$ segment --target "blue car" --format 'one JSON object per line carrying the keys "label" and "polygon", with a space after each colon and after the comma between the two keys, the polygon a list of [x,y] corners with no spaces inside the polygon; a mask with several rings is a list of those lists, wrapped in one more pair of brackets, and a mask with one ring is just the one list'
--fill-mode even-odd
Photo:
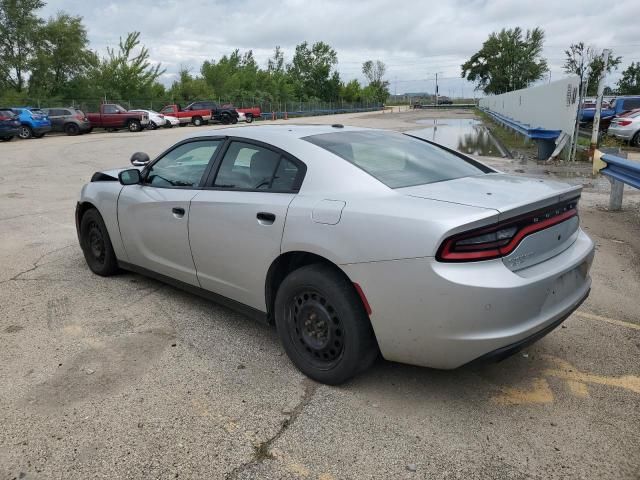
{"label": "blue car", "polygon": [[51,123],[47,115],[43,111],[38,108],[26,107],[12,108],[12,110],[17,116],[20,122],[19,132],[18,136],[23,139],[28,139],[34,137],[39,139],[52,129]]}
{"label": "blue car", "polygon": [[10,108],[0,108],[0,141],[10,141],[19,134],[19,129],[21,125],[17,117]]}

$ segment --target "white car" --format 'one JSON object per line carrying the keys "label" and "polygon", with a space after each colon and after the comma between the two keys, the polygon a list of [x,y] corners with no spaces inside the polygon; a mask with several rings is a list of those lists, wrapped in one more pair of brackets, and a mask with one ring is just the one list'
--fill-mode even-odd
{"label": "white car", "polygon": [[139,151],[131,159],[134,168],[98,172],[83,188],[75,214],[79,240],[90,270],[103,277],[124,269],[151,276],[245,312],[251,316],[276,325],[283,346],[293,363],[312,379],[329,384],[340,383],[370,366],[379,353],[388,360],[444,369],[454,368],[472,361],[504,358],[550,332],[569,316],[590,293],[591,280],[588,274],[594,254],[594,244],[579,226],[578,205],[582,187],[504,174],[462,154],[405,134],[335,125],[331,126],[272,125],[211,130],[175,144],[153,160]]}
{"label": "white car", "polygon": [[[165,127],[167,122],[167,117],[164,115],[152,110],[138,109],[134,110],[130,110],[131,112],[146,113],[149,117],[149,121],[148,128],[154,130],[160,127]],[[175,119],[177,125],[179,122]]]}
{"label": "white car", "polygon": [[640,109],[638,109],[616,117],[612,120],[606,134],[628,142],[633,146],[640,147]]}
{"label": "white car", "polygon": [[247,122],[247,118],[245,113],[241,112],[238,112],[238,122]]}
{"label": "white car", "polygon": [[178,118],[173,116],[164,115],[164,117],[165,121],[166,121],[164,126],[167,128],[171,128],[175,126],[179,126],[180,122]]}

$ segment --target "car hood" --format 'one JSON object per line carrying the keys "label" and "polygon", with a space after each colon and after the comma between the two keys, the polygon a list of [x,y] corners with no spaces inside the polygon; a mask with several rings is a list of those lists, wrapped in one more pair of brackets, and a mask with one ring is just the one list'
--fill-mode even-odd
{"label": "car hood", "polygon": [[544,180],[496,173],[482,175],[466,177],[423,185],[402,188],[395,191],[405,195],[460,204],[477,207],[493,209],[501,213],[501,218],[506,218],[557,203],[561,201],[579,196],[583,187],[570,185],[560,182]]}

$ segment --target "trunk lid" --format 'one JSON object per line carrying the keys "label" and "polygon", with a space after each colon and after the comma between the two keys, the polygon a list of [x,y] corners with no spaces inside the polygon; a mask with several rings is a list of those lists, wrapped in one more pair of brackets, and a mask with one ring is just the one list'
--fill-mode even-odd
{"label": "trunk lid", "polygon": [[411,196],[460,204],[484,208],[490,208],[500,212],[499,219],[503,220],[580,196],[582,187],[554,181],[530,178],[497,173],[492,173],[476,176],[459,178],[447,181],[402,188],[395,190],[399,193]]}
{"label": "trunk lid", "polygon": [[[398,189],[397,192],[410,196],[471,206],[492,209],[498,212],[498,223],[508,223],[519,222],[531,212],[536,212],[536,222],[555,215],[561,215],[566,208],[568,201],[579,198],[582,187],[569,185],[561,182],[542,180],[496,173],[487,174]],[[578,235],[579,225],[578,217],[576,216],[543,230],[537,231],[523,238],[513,252],[501,258],[505,265],[514,272],[542,262],[564,251],[574,243]],[[449,233],[456,234],[470,230],[469,225],[462,225]]]}

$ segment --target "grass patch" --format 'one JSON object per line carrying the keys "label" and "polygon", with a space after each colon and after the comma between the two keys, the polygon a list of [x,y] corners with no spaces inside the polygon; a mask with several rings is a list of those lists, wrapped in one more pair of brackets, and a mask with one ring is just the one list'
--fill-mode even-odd
{"label": "grass patch", "polygon": [[525,136],[505,127],[498,123],[489,115],[479,109],[475,109],[474,113],[481,118],[486,127],[489,128],[493,136],[501,142],[503,146],[507,148],[514,157],[525,156],[536,156],[537,148],[535,142],[528,140]]}

